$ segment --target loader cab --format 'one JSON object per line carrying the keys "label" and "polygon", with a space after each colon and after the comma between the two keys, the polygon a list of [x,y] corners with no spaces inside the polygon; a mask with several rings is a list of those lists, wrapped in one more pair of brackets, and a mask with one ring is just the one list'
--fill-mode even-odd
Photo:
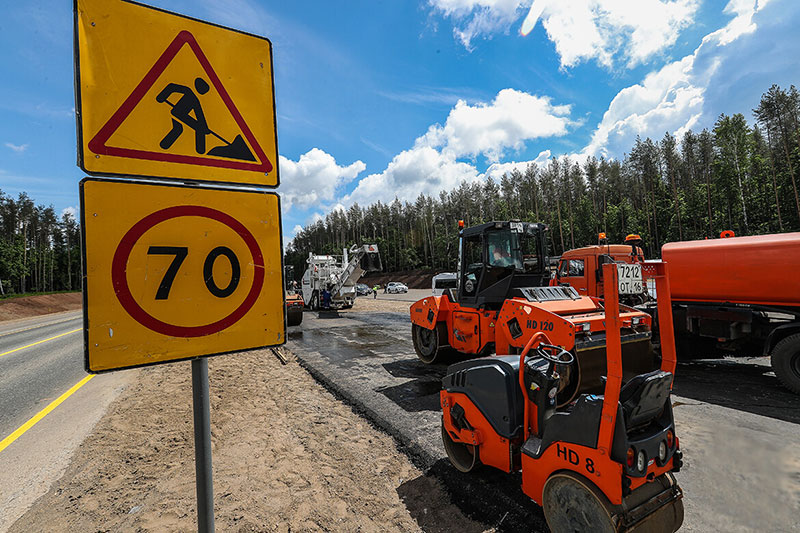
{"label": "loader cab", "polygon": [[516,288],[547,285],[549,279],[546,252],[546,225],[539,223],[528,223],[516,221],[496,221],[460,230],[457,299],[460,306],[489,309],[499,309],[505,300],[513,296]]}

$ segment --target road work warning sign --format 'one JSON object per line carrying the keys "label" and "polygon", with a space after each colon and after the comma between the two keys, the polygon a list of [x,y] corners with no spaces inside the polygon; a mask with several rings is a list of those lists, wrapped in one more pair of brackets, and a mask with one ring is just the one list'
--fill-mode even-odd
{"label": "road work warning sign", "polygon": [[278,195],[272,192],[162,185],[88,178],[81,182],[81,214],[85,240],[83,248],[85,273],[84,302],[86,369],[92,373],[283,344],[285,331],[280,210]]}
{"label": "road work warning sign", "polygon": [[77,72],[79,143],[79,166],[89,174],[158,177],[235,183],[275,187],[279,185],[271,44],[267,39],[122,0],[76,0]]}

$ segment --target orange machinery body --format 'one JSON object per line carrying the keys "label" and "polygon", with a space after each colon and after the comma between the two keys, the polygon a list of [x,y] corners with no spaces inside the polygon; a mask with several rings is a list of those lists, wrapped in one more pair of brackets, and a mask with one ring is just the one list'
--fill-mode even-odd
{"label": "orange machinery body", "polygon": [[[637,246],[637,256],[631,256],[632,245],[613,244],[611,245],[593,245],[566,251],[560,258],[555,277],[550,280],[550,286],[556,286],[568,283],[582,295],[602,297],[604,290],[604,284],[601,278],[597,273],[600,266],[598,257],[602,255],[610,255],[614,261],[629,263],[641,263],[644,259],[643,250]],[[576,262],[573,269],[570,268],[570,261]]]}
{"label": "orange machinery body", "polygon": [[800,246],[800,233],[779,234],[669,243],[662,246],[662,259],[669,264],[671,295],[672,301],[737,303],[773,306],[800,306]]}
{"label": "orange machinery body", "polygon": [[[605,315],[601,301],[596,298],[583,296],[575,300],[562,300],[539,302],[531,302],[522,298],[512,298],[505,301],[499,311],[475,309],[461,306],[444,295],[424,298],[411,305],[410,312],[412,323],[427,329],[444,326],[450,347],[462,353],[473,355],[483,353],[492,342],[496,354],[514,354],[520,351],[534,334],[544,331],[552,342],[570,351],[576,346],[576,338],[605,331]],[[626,306],[621,306],[621,321],[626,329],[639,328],[649,332],[652,320],[648,314]],[[510,322],[519,326],[519,330],[511,331]]]}
{"label": "orange machinery body", "polygon": [[[621,330],[632,315],[619,304],[615,289],[617,276],[610,264],[605,266],[605,274],[616,282],[605,293],[607,303],[604,314],[607,330],[608,373],[604,388],[602,414],[597,436],[597,447],[592,447],[566,442],[554,442],[535,458],[519,451],[529,435],[539,433],[536,404],[528,396],[521,373],[519,378],[525,401],[525,411],[522,434],[509,439],[498,434],[480,410],[465,394],[440,391],[440,401],[443,411],[443,427],[452,436],[457,436],[458,442],[478,447],[478,454],[481,463],[508,472],[522,470],[522,491],[537,503],[541,505],[544,485],[550,476],[561,471],[570,471],[581,475],[598,487],[613,505],[621,505],[625,495],[680,467],[678,451],[680,446],[676,435],[672,445],[674,452],[662,465],[651,459],[642,475],[630,476],[625,473],[623,465],[610,457],[619,407],[620,391],[622,383],[622,359]],[[542,342],[560,345],[567,350],[570,336],[557,336],[555,327],[552,332],[537,332],[528,336],[520,361],[520,368],[529,349]],[[657,287],[668,294],[669,282],[666,278],[665,263],[651,263],[642,265],[648,276],[656,281]],[[676,364],[674,340],[666,339],[662,348],[661,370],[674,374]],[[672,329],[671,301],[665,298],[658,302],[660,324],[662,328]],[[471,429],[459,429],[452,418],[450,408],[457,404],[464,409],[464,416],[470,423]]]}

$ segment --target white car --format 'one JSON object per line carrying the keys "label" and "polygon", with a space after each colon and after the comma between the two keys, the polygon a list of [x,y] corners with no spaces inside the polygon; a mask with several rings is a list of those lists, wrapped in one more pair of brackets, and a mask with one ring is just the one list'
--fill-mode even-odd
{"label": "white car", "polygon": [[404,284],[400,282],[389,282],[385,288],[384,293],[408,293],[408,287]]}

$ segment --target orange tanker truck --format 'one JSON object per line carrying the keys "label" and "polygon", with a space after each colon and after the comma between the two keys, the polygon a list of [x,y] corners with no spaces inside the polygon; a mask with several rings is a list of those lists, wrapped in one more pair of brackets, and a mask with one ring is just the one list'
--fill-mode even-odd
{"label": "orange tanker truck", "polygon": [[692,346],[719,348],[744,355],[770,355],[773,369],[779,380],[793,392],[800,394],[800,259],[800,233],[779,234],[669,243],[662,246],[662,259],[669,264],[669,278],[676,336],[681,351],[686,352]]}
{"label": "orange tanker truck", "polygon": [[[800,278],[796,277],[800,269],[800,233],[737,237],[729,230],[720,235],[727,238],[669,243],[662,246],[662,259],[669,264],[669,284],[673,310],[675,335],[679,357],[712,356],[721,352],[741,356],[769,355],[775,373],[781,383],[794,392],[800,394]],[[552,285],[570,285],[589,297],[602,295],[600,265],[609,260],[631,264],[641,263],[640,253],[633,253],[631,245],[589,246],[563,253]]]}

